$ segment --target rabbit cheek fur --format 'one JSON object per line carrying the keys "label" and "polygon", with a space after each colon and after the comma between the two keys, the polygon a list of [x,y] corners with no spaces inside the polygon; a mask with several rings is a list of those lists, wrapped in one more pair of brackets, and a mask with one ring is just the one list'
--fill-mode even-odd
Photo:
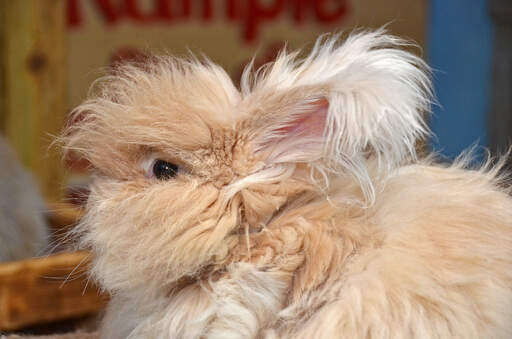
{"label": "rabbit cheek fur", "polygon": [[[92,275],[113,296],[102,325],[102,338],[510,338],[512,334],[512,202],[499,179],[497,168],[465,169],[464,160],[448,167],[427,159],[417,160],[414,143],[427,133],[421,114],[429,112],[431,95],[427,66],[418,58],[397,48],[404,42],[378,31],[353,34],[341,45],[334,38],[320,40],[306,59],[283,52],[275,62],[256,72],[247,68],[238,91],[224,71],[210,62],[186,61],[167,57],[154,59],[142,66],[122,66],[102,82],[97,94],[75,110],[76,121],[62,136],[66,148],[87,158],[97,170],[85,216],[75,232],[94,255]],[[177,176],[162,181],[147,175],[153,159],[163,159],[179,166]]]}

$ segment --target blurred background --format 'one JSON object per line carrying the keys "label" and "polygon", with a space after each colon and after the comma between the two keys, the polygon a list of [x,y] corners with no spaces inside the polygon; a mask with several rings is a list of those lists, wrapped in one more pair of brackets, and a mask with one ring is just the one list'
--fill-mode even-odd
{"label": "blurred background", "polygon": [[[87,164],[75,159],[62,163],[58,148],[50,146],[66,121],[67,113],[86,98],[88,89],[95,79],[109,72],[107,66],[123,60],[143,60],[148,53],[169,53],[185,56],[190,52],[204,54],[224,67],[237,82],[245,65],[255,53],[257,66],[269,62],[286,43],[288,49],[309,48],[320,34],[356,28],[378,28],[386,24],[391,33],[416,42],[419,47],[411,49],[433,67],[434,85],[438,101],[429,125],[436,136],[425,145],[451,160],[467,148],[477,145],[477,156],[482,157],[485,147],[496,153],[506,151],[512,135],[512,1],[506,0],[135,0],[0,0],[0,139],[0,260],[11,264],[0,265],[0,286],[17,285],[17,301],[0,287],[0,332],[97,312],[103,304],[91,294],[89,303],[76,299],[83,280],[68,293],[51,289],[31,295],[28,291],[43,284],[35,278],[43,273],[66,277],[85,256],[72,253],[64,259],[46,255],[66,249],[59,236],[79,218],[89,179]],[[52,308],[58,298],[63,298],[60,309],[51,315],[26,317],[24,310]],[[19,260],[44,255],[43,261]],[[27,282],[24,275],[31,271],[35,280]],[[53,301],[45,302],[49,292]]]}

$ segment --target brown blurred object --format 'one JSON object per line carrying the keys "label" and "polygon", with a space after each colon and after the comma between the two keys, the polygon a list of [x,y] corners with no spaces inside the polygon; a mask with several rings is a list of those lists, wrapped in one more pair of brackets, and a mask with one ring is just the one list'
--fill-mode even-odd
{"label": "brown blurred object", "polygon": [[106,305],[107,297],[101,294],[93,284],[87,280],[86,270],[88,266],[89,253],[85,252],[69,252],[42,258],[32,259],[4,264],[0,264],[0,331],[11,331],[32,325],[52,322],[60,320],[79,317],[99,312]]}
{"label": "brown blurred object", "polygon": [[65,0],[0,0],[0,128],[16,151],[22,163],[33,172],[39,180],[41,190],[47,201],[59,201],[62,194],[64,172],[58,149],[50,146],[54,136],[58,134],[62,126],[66,112],[67,95],[66,60],[66,35]]}

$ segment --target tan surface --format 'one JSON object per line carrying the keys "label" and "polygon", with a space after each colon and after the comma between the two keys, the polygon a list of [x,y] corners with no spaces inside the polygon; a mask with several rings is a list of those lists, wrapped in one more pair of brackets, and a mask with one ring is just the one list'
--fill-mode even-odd
{"label": "tan surface", "polygon": [[85,272],[88,261],[88,252],[76,252],[74,253],[65,253],[44,258],[33,259],[3,264],[0,264],[0,331],[14,330],[31,325],[52,322],[97,312],[104,307],[106,298],[100,295],[97,289],[87,279]]}

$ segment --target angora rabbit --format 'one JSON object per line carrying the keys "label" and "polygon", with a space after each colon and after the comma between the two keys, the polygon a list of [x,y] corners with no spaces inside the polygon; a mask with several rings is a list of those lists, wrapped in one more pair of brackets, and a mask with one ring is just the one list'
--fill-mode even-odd
{"label": "angora rabbit", "polygon": [[353,33],[341,45],[336,37],[320,39],[307,57],[301,60],[296,53],[282,52],[274,62],[257,71],[246,68],[238,90],[224,70],[208,61],[156,57],[141,65],[123,65],[101,82],[96,94],[74,111],[73,122],[63,135],[66,150],[77,152],[90,161],[97,173],[87,205],[87,213],[76,231],[85,247],[93,249],[92,276],[113,296],[100,331],[103,338],[512,338],[512,202],[495,168],[467,170],[461,162],[447,167],[416,156],[415,143],[428,133],[422,115],[430,110],[431,92],[428,68],[419,58],[401,49],[405,43],[380,31]]}
{"label": "angora rabbit", "polygon": [[45,217],[46,208],[34,181],[28,172],[24,169],[7,143],[0,135],[0,262],[18,260],[44,254],[48,247],[49,233]]}

